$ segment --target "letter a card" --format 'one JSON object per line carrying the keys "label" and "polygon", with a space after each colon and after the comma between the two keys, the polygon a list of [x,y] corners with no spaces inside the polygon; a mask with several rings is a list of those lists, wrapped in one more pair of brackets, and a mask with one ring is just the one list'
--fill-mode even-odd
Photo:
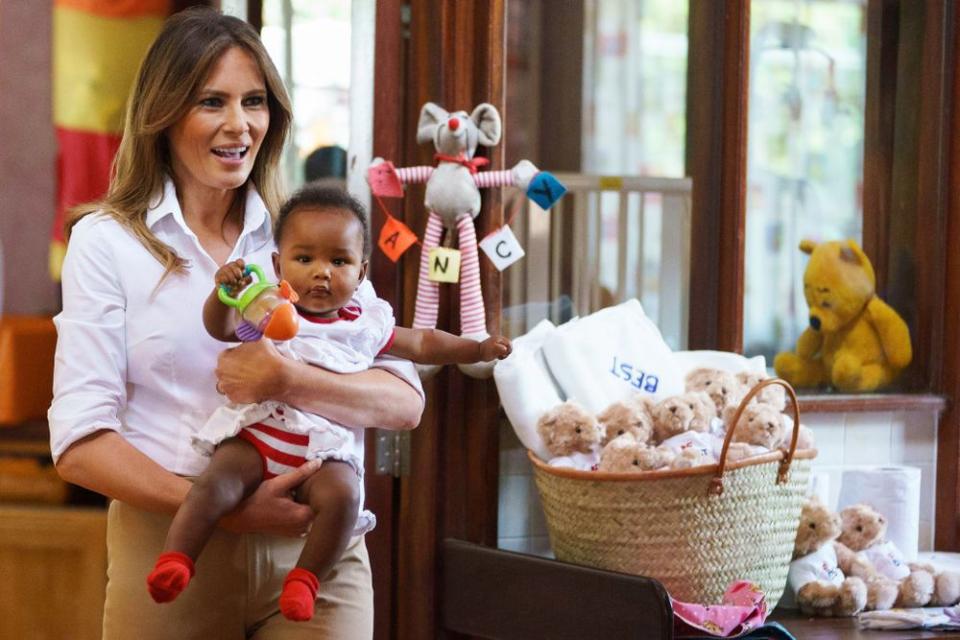
{"label": "letter a card", "polygon": [[379,238],[378,245],[387,257],[396,262],[404,252],[418,240],[417,236],[408,227],[392,216],[387,218],[381,230]]}

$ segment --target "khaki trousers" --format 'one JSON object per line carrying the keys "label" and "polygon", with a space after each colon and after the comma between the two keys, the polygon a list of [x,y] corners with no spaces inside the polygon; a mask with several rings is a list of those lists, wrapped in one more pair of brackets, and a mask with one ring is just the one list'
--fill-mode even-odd
{"label": "khaki trousers", "polygon": [[218,529],[196,563],[196,574],[186,589],[174,603],[155,604],[147,592],[146,579],[162,549],[171,518],[164,515],[146,512],[115,500],[109,506],[107,539],[108,551],[108,575],[103,628],[103,640],[291,640],[304,639],[369,640],[373,634],[373,597],[370,564],[363,536],[351,540],[343,556],[326,581],[321,583],[314,619],[306,622],[291,622],[278,613],[278,600],[284,578],[297,559],[304,540],[254,534],[234,534]]}

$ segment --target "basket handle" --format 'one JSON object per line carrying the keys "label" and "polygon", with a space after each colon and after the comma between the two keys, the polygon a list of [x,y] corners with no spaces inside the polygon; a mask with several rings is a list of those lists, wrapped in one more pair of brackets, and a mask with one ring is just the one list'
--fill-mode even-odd
{"label": "basket handle", "polygon": [[793,431],[790,446],[779,467],[776,483],[781,484],[787,480],[788,475],[799,439],[800,417],[799,406],[795,391],[789,383],[782,379],[776,378],[770,378],[760,382],[751,389],[740,403],[728,429],[724,441],[716,473],[710,484],[710,492],[719,496],[723,491],[723,476],[726,468],[728,449],[743,412],[754,397],[767,386],[774,385],[779,385],[784,387],[792,405],[793,423]]}

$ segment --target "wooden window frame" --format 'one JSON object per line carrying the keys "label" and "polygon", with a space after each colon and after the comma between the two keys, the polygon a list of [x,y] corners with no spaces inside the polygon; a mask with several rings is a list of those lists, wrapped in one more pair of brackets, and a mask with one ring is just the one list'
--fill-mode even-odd
{"label": "wooden window frame", "polygon": [[[955,106],[960,98],[960,73],[955,69],[959,14],[950,0],[869,0],[867,8],[867,78],[865,111],[863,245],[876,267],[879,294],[904,313],[913,337],[914,361],[903,377],[907,390],[922,397],[900,395],[905,411],[932,404],[946,407],[938,426],[936,548],[960,548],[960,473],[960,415],[955,400],[960,392],[960,340],[953,325],[960,312],[960,208],[957,189],[949,190],[950,177],[960,178],[960,117]],[[731,0],[717,3],[690,2],[687,169],[694,182],[691,282],[690,300],[698,300],[699,313],[690,317],[689,347],[743,351],[744,256],[750,0]],[[835,411],[891,409],[889,396],[876,399],[851,398],[848,402],[819,402]]]}

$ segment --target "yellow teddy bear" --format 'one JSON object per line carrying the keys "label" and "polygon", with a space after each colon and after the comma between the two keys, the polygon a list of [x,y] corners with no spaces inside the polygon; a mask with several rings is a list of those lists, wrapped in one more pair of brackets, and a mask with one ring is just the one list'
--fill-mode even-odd
{"label": "yellow teddy bear", "polygon": [[875,275],[871,263],[858,244],[853,240],[818,243],[805,239],[800,244],[800,250],[811,256],[804,274],[804,292],[809,310],[809,324],[797,341],[795,352],[778,353],[774,361],[775,373],[796,387],[814,387],[828,385],[845,392],[867,392],[889,385],[913,358],[909,330],[897,312],[875,295]]}

